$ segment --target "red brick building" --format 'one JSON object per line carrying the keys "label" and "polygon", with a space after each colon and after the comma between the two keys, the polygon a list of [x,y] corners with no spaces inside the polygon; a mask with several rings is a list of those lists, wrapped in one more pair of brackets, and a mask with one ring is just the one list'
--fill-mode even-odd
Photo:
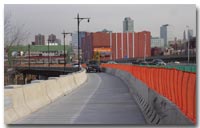
{"label": "red brick building", "polygon": [[82,44],[83,59],[85,60],[92,59],[93,56],[95,51],[96,51],[100,52],[101,58],[101,60],[113,60],[125,58],[139,58],[144,57],[145,42],[146,44],[146,57],[150,56],[151,54],[150,41],[151,33],[147,31],[142,31],[144,32],[129,33],[114,33],[102,32],[90,33],[86,33],[86,34],[85,38],[82,38]]}
{"label": "red brick building", "polygon": [[34,45],[45,45],[45,36],[44,35],[38,34],[39,35],[35,35],[35,41]]}

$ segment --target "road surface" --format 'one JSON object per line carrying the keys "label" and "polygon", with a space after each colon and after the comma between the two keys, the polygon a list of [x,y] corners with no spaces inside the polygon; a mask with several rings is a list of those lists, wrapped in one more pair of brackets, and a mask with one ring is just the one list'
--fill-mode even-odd
{"label": "road surface", "polygon": [[105,73],[88,73],[88,80],[80,87],[71,93],[58,99],[54,102],[23,118],[14,123],[17,124],[145,124],[145,120],[138,106],[134,100],[129,93],[127,87],[123,81],[116,77]]}

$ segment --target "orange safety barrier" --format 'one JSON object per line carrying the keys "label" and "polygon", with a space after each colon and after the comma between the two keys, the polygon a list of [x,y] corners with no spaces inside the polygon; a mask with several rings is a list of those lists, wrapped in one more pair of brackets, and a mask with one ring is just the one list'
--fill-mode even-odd
{"label": "orange safety barrier", "polygon": [[188,84],[187,93],[187,116],[196,123],[196,74],[192,73],[190,73],[189,76]]}
{"label": "orange safety barrier", "polygon": [[175,98],[175,92],[174,87],[175,89],[174,76],[174,69],[170,69],[170,74],[169,72],[170,76],[169,83],[171,84],[169,84],[171,95],[171,101],[175,103],[176,103]]}
{"label": "orange safety barrier", "polygon": [[173,83],[174,88],[175,102],[174,102],[177,106],[178,104],[178,70],[174,69],[174,70],[173,74],[174,72],[173,78],[174,76]]}
{"label": "orange safety barrier", "polygon": [[182,89],[182,97],[181,95],[182,100],[182,104],[183,106],[181,110],[184,112],[182,113],[187,113],[187,91],[188,85],[189,73],[188,72],[184,72],[183,76]]}
{"label": "orange safety barrier", "polygon": [[163,95],[163,76],[162,71],[163,73],[162,68],[159,68],[159,82],[160,94]]}
{"label": "orange safety barrier", "polygon": [[185,72],[180,70],[174,69],[161,68],[149,67],[136,66],[121,64],[102,64],[102,67],[112,68],[122,70],[128,72],[134,76],[136,78],[144,83],[150,88],[154,90],[167,98],[177,105],[184,114],[195,123],[196,123],[196,73]]}

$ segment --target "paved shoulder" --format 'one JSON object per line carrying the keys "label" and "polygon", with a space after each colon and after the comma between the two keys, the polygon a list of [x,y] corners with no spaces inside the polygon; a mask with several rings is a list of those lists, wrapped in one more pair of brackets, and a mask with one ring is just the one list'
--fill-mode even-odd
{"label": "paved shoulder", "polygon": [[16,122],[18,124],[145,124],[145,121],[136,103],[130,95],[126,86],[119,78],[103,73],[88,73],[88,79],[86,83],[76,90],[70,94],[63,97],[34,113]]}

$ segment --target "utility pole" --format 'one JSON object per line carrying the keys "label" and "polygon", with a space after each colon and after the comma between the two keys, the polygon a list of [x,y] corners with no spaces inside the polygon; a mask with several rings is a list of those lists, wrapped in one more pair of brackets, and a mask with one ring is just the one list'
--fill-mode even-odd
{"label": "utility pole", "polygon": [[50,61],[49,54],[49,45],[50,39],[48,39],[48,70],[50,66],[50,64],[49,59]]}
{"label": "utility pole", "polygon": [[90,18],[80,18],[78,13],[77,16],[75,19],[77,19],[78,35],[78,70],[80,70],[80,47],[79,34],[79,30],[80,22],[85,19],[87,19],[88,23],[90,20]]}
{"label": "utility pole", "polygon": [[63,32],[62,35],[63,33],[64,46],[64,71],[65,73],[66,65],[66,55],[65,50],[66,52],[65,47],[65,35],[69,34],[72,35],[72,33],[66,33],[64,30]]}
{"label": "utility pole", "polygon": [[144,61],[146,61],[146,34],[145,32],[144,37],[145,37],[144,42]]}
{"label": "utility pole", "polygon": [[30,72],[30,43],[28,46],[28,53],[29,59],[28,64],[29,70]]}
{"label": "utility pole", "polygon": [[189,26],[187,24],[186,29],[187,27],[187,31],[188,43],[188,65],[190,60],[190,54],[189,56],[190,52],[189,53],[190,48],[189,50],[190,46],[189,48],[190,44],[189,33]]}

